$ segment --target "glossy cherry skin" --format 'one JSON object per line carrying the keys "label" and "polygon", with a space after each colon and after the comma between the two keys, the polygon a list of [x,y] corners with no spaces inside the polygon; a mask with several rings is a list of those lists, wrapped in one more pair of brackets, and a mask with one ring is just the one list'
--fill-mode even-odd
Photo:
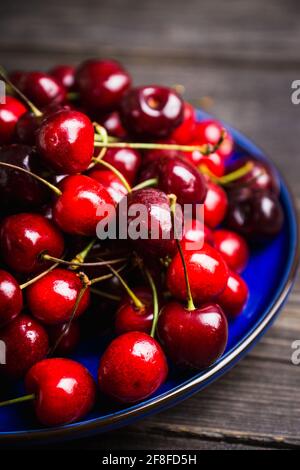
{"label": "glossy cherry skin", "polygon": [[206,184],[208,188],[206,198],[204,204],[204,218],[205,224],[212,228],[216,227],[223,222],[227,212],[228,204],[228,199],[225,191],[218,185],[210,181]]}
{"label": "glossy cherry skin", "polygon": [[36,133],[42,121],[43,117],[37,116],[29,111],[22,115],[16,124],[15,130],[16,140],[21,143],[28,145],[34,146],[36,139]]}
{"label": "glossy cherry skin", "polygon": [[114,111],[107,114],[99,119],[99,123],[105,128],[110,136],[116,137],[120,139],[124,139],[126,136],[126,132],[122,124],[119,112],[118,111]]}
{"label": "glossy cherry skin", "polygon": [[160,314],[158,324],[158,332],[159,338],[167,354],[176,365],[183,368],[200,370],[211,366],[223,353],[227,344],[228,334],[228,327],[226,318],[220,306],[216,304],[208,304],[191,311],[187,310],[183,305],[177,302],[170,302],[163,307]]}
{"label": "glossy cherry skin", "polygon": [[51,358],[39,362],[32,367],[28,372],[25,379],[25,386],[28,394],[35,394],[35,410],[38,421],[45,426],[56,426],[71,423],[85,416],[91,410],[95,403],[96,393],[96,388],[93,378],[85,367],[79,363],[69,359],[57,358]]}
{"label": "glossy cherry skin", "polygon": [[75,71],[76,71],[75,67],[74,67],[70,65],[57,65],[56,67],[52,68],[49,72],[50,75],[55,78],[58,82],[62,84],[65,89],[69,90],[73,88],[75,83]]}
{"label": "glossy cherry skin", "polygon": [[25,314],[21,314],[13,321],[0,330],[0,340],[4,342],[6,346],[6,364],[0,366],[0,373],[11,379],[17,379],[23,377],[30,368],[31,367],[46,356],[49,347],[48,336],[45,329],[39,322]]}
{"label": "glossy cherry skin", "polygon": [[[27,288],[27,301],[29,309],[32,315],[44,324],[53,325],[67,322],[71,317],[79,294],[83,287],[81,280],[75,272],[60,268],[56,268]],[[87,289],[84,294],[75,313],[75,319],[83,314],[89,305],[90,297],[89,289]]]}
{"label": "glossy cherry skin", "polygon": [[0,327],[1,327],[15,319],[20,313],[23,307],[23,299],[22,292],[18,283],[12,275],[6,271],[0,269]]}
{"label": "glossy cherry skin", "polygon": [[[209,119],[211,120],[205,120],[197,123],[194,136],[194,139],[203,144],[209,143],[213,146],[217,145],[221,138],[224,129],[222,125],[218,121]],[[227,130],[223,141],[219,147],[218,150],[219,155],[225,159],[227,159],[231,154],[233,150],[233,140],[229,132]]]}
{"label": "glossy cherry skin", "polygon": [[243,237],[232,231],[223,229],[215,231],[213,235],[214,247],[221,253],[229,268],[237,273],[241,273],[245,268],[249,260],[250,255],[248,245],[246,241]]}
{"label": "glossy cherry skin", "polygon": [[[0,166],[0,190],[1,206],[10,212],[16,212],[24,210],[37,210],[50,201],[52,194],[50,190],[44,185],[29,175],[19,171],[6,167]],[[55,184],[55,180],[42,163],[38,154],[32,147],[18,144],[11,144],[13,145],[0,147],[0,162],[9,163],[32,172],[37,175]]]}
{"label": "glossy cherry skin", "polygon": [[113,208],[115,204],[110,195],[103,185],[94,179],[84,175],[76,175],[66,177],[59,184],[62,194],[54,204],[53,211],[53,219],[58,226],[65,232],[71,234],[89,236],[95,236],[97,224],[107,216],[106,212],[101,213],[100,208],[108,207]]}
{"label": "glossy cherry skin", "polygon": [[103,159],[111,164],[118,170],[121,172],[131,186],[134,182],[141,164],[142,159],[140,153],[134,149],[126,148],[124,149],[108,149]]}
{"label": "glossy cherry skin", "polygon": [[97,165],[95,169],[90,170],[87,174],[90,178],[94,179],[103,185],[104,187],[110,195],[116,205],[120,202],[120,201],[128,192],[126,188],[118,177],[113,171],[109,170],[97,169],[100,167]]}
{"label": "glossy cherry skin", "polygon": [[93,126],[89,118],[84,114],[78,111],[72,111],[63,109],[55,113],[51,114],[44,120],[37,133],[36,143],[38,150],[42,157],[49,167],[58,173],[63,174],[74,174],[86,170],[90,163],[93,155],[94,147],[94,131]]}
{"label": "glossy cherry skin", "polygon": [[65,100],[66,94],[65,90],[61,83],[53,77],[48,74],[41,72],[28,72],[22,76],[19,83],[19,87],[26,97],[30,100],[38,107],[42,108],[48,105],[53,103],[60,104]]}
{"label": "glossy cherry skin", "polygon": [[218,297],[217,301],[223,309],[229,319],[233,319],[237,317],[244,309],[248,299],[249,295],[249,290],[247,285],[245,281],[236,273],[230,272],[228,279],[227,285],[224,291]]}
{"label": "glossy cherry skin", "polygon": [[[205,244],[201,250],[193,251],[184,251],[184,256],[187,268],[192,295],[195,303],[209,302],[216,298],[226,287],[228,279],[228,268],[220,253],[208,244]],[[183,267],[180,255],[177,253],[169,266],[167,273],[167,286],[173,296],[180,300],[185,301],[187,297],[186,286]]]}
{"label": "glossy cherry skin", "polygon": [[172,89],[164,87],[152,86],[146,86],[131,89],[127,92],[122,101],[120,110],[122,122],[125,128],[131,135],[143,138],[149,138],[154,139],[168,137],[176,127],[180,125],[183,119],[183,102],[180,96]]}
{"label": "glossy cherry skin", "polygon": [[131,298],[128,296],[121,300],[116,313],[115,320],[115,329],[117,336],[131,331],[138,331],[150,334],[153,320],[153,300],[151,291],[149,289],[141,288],[132,289],[139,299],[146,307],[142,309],[137,309],[134,304]]}
{"label": "glossy cherry skin", "polygon": [[[225,174],[225,164],[224,160],[219,153],[215,152],[208,155],[203,155],[199,150],[195,150],[192,152],[185,152],[185,158],[192,162],[196,166],[197,166],[201,172],[202,166],[205,169],[207,169],[215,175],[215,176],[220,177]],[[193,141],[192,145],[203,145],[198,142]]]}
{"label": "glossy cherry skin", "polygon": [[45,252],[55,257],[61,257],[64,251],[64,241],[62,236],[58,229],[49,221],[44,217],[40,215],[31,213],[23,213],[10,216],[3,220],[0,227],[0,237],[1,255],[6,264],[14,271],[26,274],[35,273],[47,268],[50,264],[40,259],[40,255]]}
{"label": "glossy cherry skin", "polygon": [[84,105],[91,109],[108,110],[112,110],[117,108],[124,94],[131,84],[131,79],[129,75],[122,67],[119,63],[111,60],[88,60],[80,65],[76,74],[76,84],[80,94],[81,100],[83,101]]}
{"label": "glossy cherry skin", "polygon": [[182,245],[185,250],[190,250],[201,249],[205,243],[213,245],[214,240],[212,231],[206,226],[204,224],[201,220],[195,219],[189,219],[184,222],[183,234],[181,242]]}
{"label": "glossy cherry skin", "polygon": [[48,326],[47,329],[51,347],[55,347],[55,354],[59,356],[65,356],[71,354],[75,350],[78,345],[80,341],[80,326],[77,321],[73,321],[70,325],[67,323],[60,324]]}
{"label": "glossy cherry skin", "polygon": [[158,342],[147,334],[140,332],[129,332],[118,337],[112,341],[104,353],[100,361],[98,376],[99,386],[101,391],[110,397],[122,403],[133,403],[138,402],[150,396],[160,387],[167,377],[168,369],[166,358]]}
{"label": "glossy cherry skin", "polygon": [[13,139],[16,125],[21,116],[28,110],[25,107],[20,101],[15,98],[10,96],[6,96],[5,103],[0,103],[0,145],[7,144],[11,143]]}
{"label": "glossy cherry skin", "polygon": [[193,138],[196,128],[196,113],[194,108],[190,103],[184,102],[183,116],[183,120],[181,124],[176,128],[172,134],[172,139],[179,144],[184,145],[190,143]]}

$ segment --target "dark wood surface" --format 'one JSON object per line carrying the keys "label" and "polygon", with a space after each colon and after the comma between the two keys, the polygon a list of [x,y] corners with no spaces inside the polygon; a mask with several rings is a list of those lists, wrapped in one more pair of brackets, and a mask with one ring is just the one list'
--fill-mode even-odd
{"label": "dark wood surface", "polygon": [[[94,56],[110,56],[122,60],[132,73],[136,83],[184,84],[186,91],[186,97],[194,102],[205,96],[212,96],[213,102],[210,111],[238,128],[265,149],[266,153],[277,163],[293,189],[298,207],[300,206],[300,163],[299,156],[300,106],[292,105],[290,98],[292,81],[300,78],[299,44],[300,40],[299,2],[295,0],[205,0],[173,1],[151,0],[83,0],[42,2],[36,0],[0,2],[0,63],[8,68],[48,68],[57,62],[76,63],[84,58]],[[286,448],[300,447],[300,368],[291,364],[292,342],[300,337],[300,283],[299,279],[281,315],[272,328],[247,357],[225,376],[202,392],[173,408],[121,430],[87,439],[60,445],[65,448],[120,449],[204,449]]]}

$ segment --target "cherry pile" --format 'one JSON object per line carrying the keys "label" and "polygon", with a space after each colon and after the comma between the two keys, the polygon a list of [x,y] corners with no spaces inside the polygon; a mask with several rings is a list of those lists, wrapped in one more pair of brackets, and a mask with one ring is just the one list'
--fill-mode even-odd
{"label": "cherry pile", "polygon": [[[34,402],[37,419],[44,425],[61,425],[80,419],[90,411],[103,394],[118,402],[136,403],[154,394],[168,377],[168,359],[180,373],[181,369],[201,370],[210,366],[223,355],[228,340],[228,323],[242,313],[249,295],[247,284],[241,276],[247,265],[252,243],[265,243],[280,232],[283,224],[283,212],[279,201],[280,189],[277,176],[268,164],[248,156],[234,160],[234,140],[218,121],[211,119],[197,121],[195,109],[172,88],[156,86],[133,86],[131,77],[119,63],[111,60],[89,60],[77,67],[60,65],[47,72],[16,71],[7,76],[1,73],[7,84],[7,101],[0,106],[0,339],[6,345],[6,364],[0,366],[1,382],[24,379],[28,395],[3,402],[0,406],[30,400]],[[109,204],[117,209],[118,218],[125,197],[127,202],[128,214],[126,232],[134,221],[131,210],[134,204],[144,204],[146,215],[139,225],[154,221],[159,229],[159,238],[117,239],[99,240],[96,236],[97,225],[106,218],[101,209]],[[97,335],[99,343],[98,393],[95,381],[83,365],[68,358],[81,342]],[[176,203],[182,207],[188,203],[192,209],[180,240],[176,235],[175,226],[177,220]],[[101,343],[105,331],[114,332],[114,338],[100,358]],[[204,204],[204,220],[195,217],[195,209],[198,204]],[[191,248],[196,242],[201,248]]]}

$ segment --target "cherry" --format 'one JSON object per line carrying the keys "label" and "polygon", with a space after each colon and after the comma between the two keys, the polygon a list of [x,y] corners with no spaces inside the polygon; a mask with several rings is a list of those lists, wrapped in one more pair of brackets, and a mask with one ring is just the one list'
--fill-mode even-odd
{"label": "cherry", "polygon": [[225,218],[228,206],[228,201],[226,193],[220,186],[210,181],[207,184],[208,188],[206,198],[204,204],[204,218],[205,224],[212,228],[217,227]]}
{"label": "cherry", "polygon": [[166,358],[160,346],[157,341],[148,335],[142,332],[129,332],[118,337],[112,341],[104,353],[100,361],[98,376],[99,385],[101,391],[110,397],[122,403],[134,403],[145,399],[153,394],[160,387],[167,377],[168,369]]}
{"label": "cherry", "polygon": [[40,125],[42,120],[42,116],[36,116],[32,111],[28,111],[21,116],[16,124],[15,131],[16,137],[18,142],[29,145],[34,146],[36,139],[36,133]]}
{"label": "cherry", "polygon": [[20,89],[28,99],[32,101],[36,106],[42,108],[52,103],[60,104],[65,100],[66,94],[65,90],[61,83],[53,77],[48,74],[41,72],[36,72],[26,72],[21,78],[18,84]]}
{"label": "cherry", "polygon": [[214,244],[215,248],[222,254],[229,268],[238,273],[242,272],[247,265],[250,255],[248,246],[246,240],[235,232],[223,229],[221,229],[214,232],[213,236]]}
{"label": "cherry", "polygon": [[27,392],[35,395],[35,411],[38,419],[43,425],[50,426],[54,426],[61,425],[73,422],[86,415],[94,405],[96,396],[95,384],[93,378],[85,367],[77,362],[69,359],[51,358],[39,362],[32,367],[26,375],[25,384]]}
{"label": "cherry", "polygon": [[135,288],[133,291],[144,305],[144,307],[139,309],[135,306],[133,300],[128,296],[122,299],[117,310],[115,320],[115,329],[117,336],[131,331],[138,331],[150,334],[153,318],[153,303],[152,294],[149,289],[141,288]]}
{"label": "cherry", "polygon": [[117,205],[120,201],[128,192],[126,188],[122,183],[118,177],[110,170],[102,170],[97,168],[91,170],[87,173],[89,177],[96,180],[101,183],[110,195],[112,199]]}
{"label": "cherry", "polygon": [[196,128],[196,113],[194,107],[190,104],[184,101],[183,117],[183,121],[175,130],[172,134],[172,139],[179,144],[188,144],[193,138]]}
{"label": "cherry", "polygon": [[41,259],[40,255],[45,252],[54,257],[59,257],[63,254],[64,248],[64,240],[58,229],[49,221],[41,215],[28,213],[23,213],[10,216],[3,220],[0,227],[0,237],[1,255],[6,264],[13,270],[17,272],[27,274],[39,271],[48,265]]}
{"label": "cherry", "polygon": [[89,118],[81,112],[64,109],[49,115],[42,123],[37,133],[37,137],[36,141],[38,150],[45,162],[55,171],[62,174],[74,174],[86,170],[90,163],[93,155],[94,147],[94,131],[93,126]]}
{"label": "cherry", "polygon": [[24,105],[20,101],[13,97],[7,96],[4,104],[0,103],[0,145],[11,143],[14,136],[16,125],[21,116],[27,111]]}
{"label": "cherry", "polygon": [[174,129],[180,125],[183,119],[183,102],[180,96],[172,89],[164,87],[152,86],[140,87],[129,90],[124,97],[121,103],[121,117],[124,127],[130,134],[144,138],[151,138],[155,139],[169,136]]}
{"label": "cherry", "polygon": [[[144,152],[142,164],[143,164],[143,167],[148,165],[149,163],[165,158],[173,158],[177,157],[181,158],[185,157],[183,153],[177,150],[163,149],[151,149]],[[176,144],[176,143],[173,139],[169,138],[165,139],[161,139],[155,142],[155,143],[160,144]]]}
{"label": "cherry", "polygon": [[203,369],[213,364],[223,353],[227,344],[228,332],[228,327],[226,318],[220,306],[216,304],[208,304],[193,310],[189,310],[179,303],[175,302],[170,302],[163,307],[159,316],[158,325],[158,334],[167,354],[176,365],[181,367],[195,369]]}
{"label": "cherry", "polygon": [[[184,251],[184,257],[187,268],[192,296],[197,303],[208,302],[215,298],[225,289],[228,279],[228,268],[220,253],[215,249],[206,243],[201,250],[191,251]],[[181,300],[185,300],[187,295],[185,276],[180,253],[177,253],[170,264],[167,273],[167,286],[173,296]]]}
{"label": "cherry", "polygon": [[88,60],[80,65],[76,74],[76,84],[80,93],[80,96],[85,106],[91,109],[109,110],[117,108],[124,94],[131,84],[131,79],[129,75],[122,67],[119,63],[111,60]]}
{"label": "cherry", "polygon": [[122,149],[108,149],[103,158],[104,161],[106,161],[112,165],[123,174],[123,175],[129,183],[129,184],[133,184],[141,164],[142,159],[140,153],[133,149],[127,148]]}
{"label": "cherry", "polygon": [[228,279],[227,285],[225,289],[219,296],[217,301],[221,306],[228,317],[232,319],[238,316],[243,310],[246,304],[248,299],[249,293],[248,287],[245,281],[237,274],[233,272],[230,272]]}
{"label": "cherry", "polygon": [[112,112],[107,114],[99,120],[100,124],[106,129],[109,135],[120,139],[124,139],[126,136],[126,132],[122,124],[119,112],[118,111],[114,111]]}
{"label": "cherry", "polygon": [[[32,315],[44,324],[54,325],[66,322],[71,318],[74,308],[80,292],[83,287],[83,283],[75,272],[60,268],[56,268],[31,285],[27,289],[27,300],[29,309]],[[76,318],[83,314],[88,307],[90,299],[90,294],[89,289],[86,289],[80,301],[75,314]]]}
{"label": "cherry", "polygon": [[75,71],[76,71],[75,67],[68,65],[57,65],[49,71],[49,74],[53,77],[60,83],[62,84],[65,89],[69,90],[73,88],[75,83]]}
{"label": "cherry", "polygon": [[6,347],[6,364],[0,366],[0,373],[12,379],[22,378],[31,367],[46,356],[48,349],[48,337],[46,331],[37,321],[24,314],[21,314],[13,321],[0,330],[0,340],[3,341]]}
{"label": "cherry", "polygon": [[19,88],[20,84],[27,72],[20,70],[17,70],[10,72],[8,76],[9,76],[10,81],[17,87]]}
{"label": "cherry", "polygon": [[3,270],[0,270],[0,327],[10,322],[16,318],[20,313],[23,307],[23,301],[22,292],[18,283],[14,277],[9,273]]}
{"label": "cherry", "polygon": [[47,328],[48,333],[51,346],[55,348],[55,354],[61,356],[65,356],[71,354],[75,350],[79,343],[80,339],[80,327],[78,321],[73,321],[71,324],[67,323],[52,325]]}
{"label": "cherry", "polygon": [[100,212],[100,208],[109,206],[114,208],[114,203],[110,195],[103,185],[94,179],[83,175],[75,175],[66,177],[61,181],[59,186],[62,191],[62,195],[56,201],[53,208],[53,218],[56,223],[63,231],[67,233],[88,236],[95,236],[97,224],[108,214]]}
{"label": "cherry", "polygon": [[[223,159],[218,152],[214,152],[207,155],[203,155],[199,150],[195,150],[192,152],[185,152],[185,158],[192,162],[196,166],[200,169],[207,169],[217,177],[222,177],[225,172],[225,164]],[[201,142],[193,142],[193,145],[201,145]]]}
{"label": "cherry", "polygon": [[182,239],[181,242],[182,245],[185,250],[189,250],[195,248],[195,244],[197,244],[197,249],[202,248],[204,242],[213,245],[214,241],[213,234],[211,230],[201,221],[197,219],[190,219],[185,221]]}
{"label": "cherry", "polygon": [[[224,130],[223,126],[216,120],[208,119],[197,123],[194,136],[195,141],[201,142],[203,144],[208,143],[214,146],[217,145],[221,138]],[[233,140],[229,132],[226,130],[226,134],[221,144],[218,149],[218,152],[220,156],[226,159],[230,156],[233,150]]]}

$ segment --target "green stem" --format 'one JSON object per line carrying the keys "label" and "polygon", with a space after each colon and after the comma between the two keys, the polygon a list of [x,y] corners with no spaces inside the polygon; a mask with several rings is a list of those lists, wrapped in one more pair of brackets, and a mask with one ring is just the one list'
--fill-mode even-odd
{"label": "green stem", "polygon": [[121,297],[119,296],[117,296],[107,292],[105,292],[99,289],[91,288],[91,291],[92,293],[101,297],[103,297],[113,301],[119,302],[121,299]]}
{"label": "green stem", "polygon": [[102,159],[96,158],[95,157],[91,160],[96,164],[99,164],[112,171],[119,179],[125,187],[129,194],[132,191],[131,187],[124,176],[123,177],[122,173],[117,170],[114,166],[107,162]]}
{"label": "green stem", "polygon": [[[71,260],[71,262],[80,263],[82,264],[85,260],[91,250],[95,244],[97,240],[98,239],[93,239],[86,247]],[[78,266],[72,266],[71,269],[74,270],[78,269],[79,268],[79,264]]]}
{"label": "green stem", "polygon": [[134,191],[150,187],[157,186],[158,182],[158,178],[153,178],[146,180],[138,184],[132,188],[132,191]]}
{"label": "green stem", "polygon": [[96,267],[105,266],[109,264],[116,264],[127,260],[127,258],[121,258],[110,260],[105,261],[105,260],[98,262],[85,263],[81,263],[74,261],[68,261],[54,257],[46,253],[42,253],[41,256],[42,260],[48,261],[52,261],[57,263],[69,266],[84,267]]}
{"label": "green stem", "polygon": [[249,162],[245,164],[245,165],[238,169],[221,177],[218,177],[211,172],[206,166],[202,165],[199,166],[199,170],[203,173],[208,175],[211,179],[211,180],[220,185],[225,185],[229,184],[238,180],[252,171],[253,167],[253,162]]}
{"label": "green stem", "polygon": [[33,394],[27,394],[29,395],[24,395],[24,396],[9,400],[1,402],[0,405],[0,407],[8,406],[10,405],[22,403],[29,401],[31,401],[35,399],[35,395]]}
{"label": "green stem", "polygon": [[[109,273],[111,274],[104,275],[100,277],[92,279],[90,282],[90,285],[93,285],[100,282],[110,279],[114,277],[114,275],[113,273]],[[117,271],[118,273],[122,271],[126,266],[126,264],[123,264]]]}
{"label": "green stem", "polygon": [[39,280],[56,268],[59,264],[60,263],[56,263],[51,266],[51,267],[35,277],[28,281],[20,285],[20,289],[22,290],[25,289]]}
{"label": "green stem", "polygon": [[150,334],[150,336],[154,338],[155,336],[156,328],[159,314],[159,310],[158,297],[157,291],[153,278],[151,274],[147,268],[144,268],[144,270],[152,291],[153,301],[153,319],[152,326]]}

